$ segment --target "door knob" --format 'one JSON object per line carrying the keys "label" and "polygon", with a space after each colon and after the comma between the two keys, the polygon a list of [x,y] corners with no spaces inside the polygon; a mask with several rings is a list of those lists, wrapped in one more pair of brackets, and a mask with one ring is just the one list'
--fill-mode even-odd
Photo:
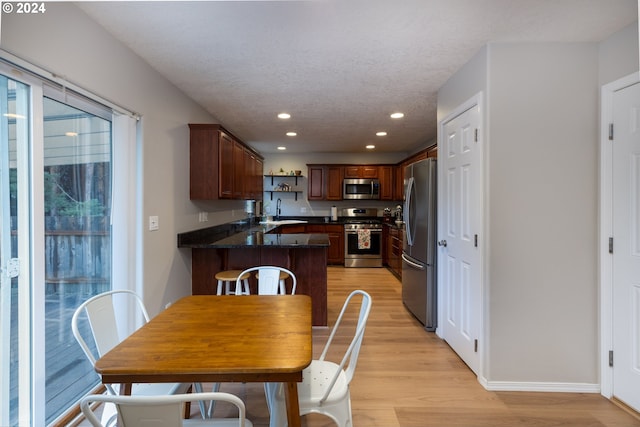
{"label": "door knob", "polygon": [[441,246],[446,247],[447,245],[447,241],[445,240],[441,240],[437,242],[438,246]]}

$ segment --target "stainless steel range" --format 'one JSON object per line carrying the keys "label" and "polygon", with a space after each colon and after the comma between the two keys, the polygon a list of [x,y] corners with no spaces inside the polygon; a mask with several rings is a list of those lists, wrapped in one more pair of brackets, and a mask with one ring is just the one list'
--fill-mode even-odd
{"label": "stainless steel range", "polygon": [[346,208],[341,211],[344,218],[345,240],[345,267],[382,267],[382,223],[377,217],[377,209],[373,208]]}

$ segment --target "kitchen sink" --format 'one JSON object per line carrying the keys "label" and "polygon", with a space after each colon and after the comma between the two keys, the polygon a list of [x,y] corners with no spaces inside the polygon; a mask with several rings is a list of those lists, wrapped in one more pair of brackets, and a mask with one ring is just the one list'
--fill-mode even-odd
{"label": "kitchen sink", "polygon": [[299,220],[271,220],[269,221],[261,221],[260,224],[275,225],[298,224],[302,223],[306,223],[309,221]]}

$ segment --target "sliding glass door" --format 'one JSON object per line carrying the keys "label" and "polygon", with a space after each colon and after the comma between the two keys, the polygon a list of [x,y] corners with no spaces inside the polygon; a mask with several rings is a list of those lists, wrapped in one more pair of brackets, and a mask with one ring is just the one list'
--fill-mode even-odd
{"label": "sliding glass door", "polygon": [[113,147],[111,110],[84,97],[37,79],[16,80],[0,73],[0,332],[2,339],[0,354],[0,426],[48,425],[60,418],[86,394],[99,385],[99,378],[71,334],[71,318],[77,306],[89,297],[111,289],[113,266],[112,217]]}
{"label": "sliding glass door", "polygon": [[30,347],[31,343],[30,294],[30,274],[28,249],[31,238],[29,215],[30,211],[29,166],[30,116],[30,87],[21,83],[0,75],[0,263],[0,331],[3,341],[0,353],[0,426],[21,425],[20,420],[29,419],[29,404],[20,406],[20,401],[30,400],[30,388],[21,388],[20,383],[31,383]]}
{"label": "sliding glass door", "polygon": [[46,420],[51,421],[97,385],[98,378],[71,333],[71,318],[76,307],[89,297],[110,289],[112,264],[110,213],[111,207],[111,121],[69,104],[81,101],[61,96],[62,102],[47,97],[43,98],[43,132],[44,250],[45,281],[43,287],[45,306],[45,326]]}

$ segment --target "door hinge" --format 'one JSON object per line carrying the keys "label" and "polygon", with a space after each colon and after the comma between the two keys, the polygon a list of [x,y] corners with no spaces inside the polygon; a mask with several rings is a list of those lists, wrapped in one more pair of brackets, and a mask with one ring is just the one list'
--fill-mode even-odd
{"label": "door hinge", "polygon": [[614,364],[613,357],[613,350],[610,350],[609,353],[609,366],[612,367],[613,367],[613,362]]}
{"label": "door hinge", "polygon": [[611,123],[609,125],[609,134],[608,139],[612,141],[614,138],[614,125],[615,124]]}
{"label": "door hinge", "polygon": [[609,245],[608,250],[610,254],[613,254],[613,237],[610,237],[609,240]]}
{"label": "door hinge", "polygon": [[474,341],[474,352],[476,352],[477,354],[478,350],[478,341],[476,338]]}
{"label": "door hinge", "polygon": [[476,233],[474,236],[474,247],[476,247],[477,249],[478,245],[478,236]]}
{"label": "door hinge", "polygon": [[474,138],[474,142],[476,142],[477,144],[478,140],[478,128],[475,129]]}

